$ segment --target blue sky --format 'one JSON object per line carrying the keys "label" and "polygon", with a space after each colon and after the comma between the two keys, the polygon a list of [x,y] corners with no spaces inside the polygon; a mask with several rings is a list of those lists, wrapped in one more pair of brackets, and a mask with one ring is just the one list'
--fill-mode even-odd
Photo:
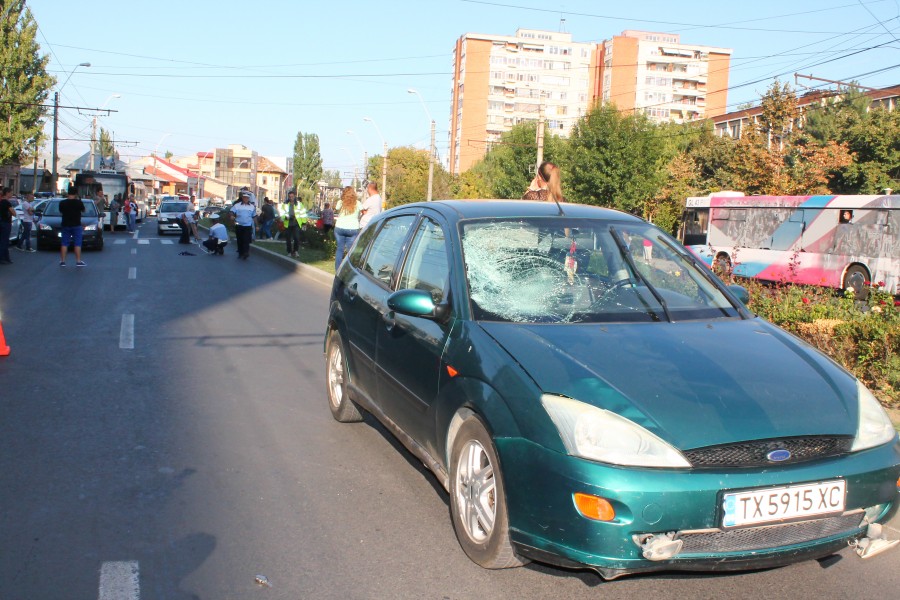
{"label": "blue sky", "polygon": [[[798,71],[829,79],[858,78],[863,85],[879,87],[900,83],[900,4],[897,0],[699,1],[650,1],[618,2],[567,0],[551,3],[528,0],[440,0],[361,2],[357,0],[237,2],[230,0],[158,0],[154,2],[64,3],[59,0],[26,0],[41,28],[37,39],[51,56],[50,67],[61,84],[78,63],[91,62],[91,68],[77,68],[61,93],[63,105],[97,107],[105,104],[118,112],[101,118],[101,125],[114,132],[124,159],[166,150],[185,155],[239,142],[268,156],[290,155],[297,131],[318,133],[326,167],[348,172],[361,160],[360,145],[371,155],[381,152],[381,136],[364,116],[374,119],[390,146],[427,144],[429,120],[418,99],[406,90],[417,88],[437,123],[438,152],[446,154],[453,45],[466,32],[513,34],[518,27],[559,30],[561,24],[579,42],[604,40],[628,28],[679,33],[683,42],[733,48],[728,105],[757,100],[773,76]],[[88,139],[90,114],[61,110],[60,138]],[[88,149],[85,141],[61,141],[60,153],[78,153]]]}

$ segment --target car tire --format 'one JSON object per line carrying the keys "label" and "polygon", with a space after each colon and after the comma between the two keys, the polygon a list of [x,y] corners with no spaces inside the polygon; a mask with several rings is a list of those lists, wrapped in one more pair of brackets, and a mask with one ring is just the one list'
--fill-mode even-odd
{"label": "car tire", "polygon": [[326,391],[331,411],[335,420],[345,423],[363,421],[363,416],[359,409],[350,398],[348,393],[349,373],[343,344],[339,333],[335,330],[329,334],[326,346]]}
{"label": "car tire", "polygon": [[528,562],[515,554],[509,535],[509,525],[505,493],[499,460],[491,438],[481,420],[474,415],[463,422],[454,439],[450,457],[450,503],[452,523],[459,542],[467,556],[475,563],[487,569],[501,569],[522,566]]}

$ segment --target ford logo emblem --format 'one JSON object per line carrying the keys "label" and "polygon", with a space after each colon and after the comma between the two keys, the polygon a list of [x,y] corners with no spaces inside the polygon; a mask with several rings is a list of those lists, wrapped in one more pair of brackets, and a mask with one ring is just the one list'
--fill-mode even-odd
{"label": "ford logo emblem", "polygon": [[770,452],[767,455],[768,460],[772,462],[782,462],[788,460],[791,456],[791,451],[784,449],[778,449]]}

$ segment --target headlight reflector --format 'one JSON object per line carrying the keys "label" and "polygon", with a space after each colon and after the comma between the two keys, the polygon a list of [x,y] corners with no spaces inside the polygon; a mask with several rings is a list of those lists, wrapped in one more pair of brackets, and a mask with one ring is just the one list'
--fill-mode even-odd
{"label": "headlight reflector", "polygon": [[629,466],[680,468],[690,468],[690,464],[680,452],[657,436],[631,421],[614,413],[577,400],[554,395],[544,394],[541,401],[554,423],[569,454],[606,463]]}
{"label": "headlight reflector", "polygon": [[859,418],[857,431],[851,451],[863,450],[891,442],[897,434],[886,412],[877,399],[861,382],[857,381]]}

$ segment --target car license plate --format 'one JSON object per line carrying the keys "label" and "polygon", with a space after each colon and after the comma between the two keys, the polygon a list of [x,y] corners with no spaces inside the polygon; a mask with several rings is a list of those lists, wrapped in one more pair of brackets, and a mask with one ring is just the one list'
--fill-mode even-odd
{"label": "car license plate", "polygon": [[846,492],[846,483],[843,479],[828,482],[773,488],[759,489],[725,494],[723,504],[724,510],[723,527],[731,527],[778,522],[806,517],[844,512]]}

